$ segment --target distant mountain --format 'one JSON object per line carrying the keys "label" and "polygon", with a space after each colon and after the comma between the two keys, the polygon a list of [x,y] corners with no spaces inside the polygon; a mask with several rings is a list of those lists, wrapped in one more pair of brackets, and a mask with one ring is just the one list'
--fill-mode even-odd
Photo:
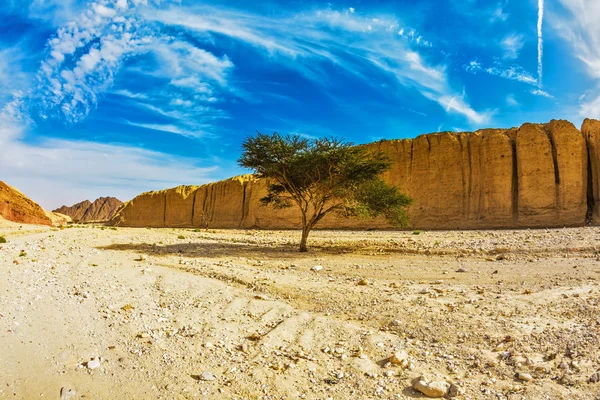
{"label": "distant mountain", "polygon": [[93,203],[88,200],[78,203],[70,207],[64,206],[52,211],[54,212],[66,215],[70,217],[77,222],[102,222],[110,220],[123,203],[119,199],[112,197],[102,197],[95,200]]}
{"label": "distant mountain", "polygon": [[14,188],[0,181],[0,216],[9,221],[27,224],[52,225],[52,221],[46,214],[45,210],[36,203]]}

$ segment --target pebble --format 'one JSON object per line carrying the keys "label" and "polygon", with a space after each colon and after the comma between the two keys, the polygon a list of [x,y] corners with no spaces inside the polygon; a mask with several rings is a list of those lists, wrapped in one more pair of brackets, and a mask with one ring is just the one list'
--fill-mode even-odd
{"label": "pebble", "polygon": [[529,374],[520,372],[517,374],[517,378],[523,381],[529,382],[533,380],[533,377]]}
{"label": "pebble", "polygon": [[201,378],[202,380],[207,381],[212,381],[216,380],[216,376],[212,373],[208,371],[206,371],[202,373]]}
{"label": "pebble", "polygon": [[600,382],[600,371],[595,372],[597,373],[592,374],[588,381],[590,383],[596,383]]}
{"label": "pebble", "polygon": [[455,384],[452,384],[449,388],[448,392],[448,396],[451,397],[456,397],[461,396],[464,394],[464,390]]}
{"label": "pebble", "polygon": [[93,358],[93,359],[87,362],[86,365],[88,369],[93,370],[99,368],[101,364],[100,365],[100,360],[97,358]]}
{"label": "pebble", "polygon": [[361,279],[358,283],[359,286],[366,286],[370,284],[370,282],[366,279],[362,278],[364,279]]}
{"label": "pebble", "polygon": [[413,389],[423,394],[428,397],[433,398],[440,398],[445,397],[448,393],[450,386],[447,382],[443,381],[438,381],[428,382],[426,378],[422,376],[416,378],[412,381],[412,385]]}
{"label": "pebble", "polygon": [[407,368],[408,367],[410,363],[408,355],[405,351],[399,351],[395,353],[389,358],[389,362],[395,365],[397,365],[403,368]]}
{"label": "pebble", "polygon": [[323,271],[323,266],[317,265],[318,266],[313,266],[312,269],[312,271],[317,272],[321,271],[322,269]]}

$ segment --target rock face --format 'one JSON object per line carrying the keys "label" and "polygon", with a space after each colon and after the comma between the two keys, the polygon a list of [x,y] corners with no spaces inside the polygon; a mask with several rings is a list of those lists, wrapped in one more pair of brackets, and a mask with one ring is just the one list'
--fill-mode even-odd
{"label": "rock face", "polygon": [[64,206],[53,211],[54,212],[66,215],[72,218],[73,221],[84,222],[100,222],[109,221],[123,204],[119,199],[112,197],[102,197],[95,200],[93,203],[88,200],[78,203],[70,207]]}
{"label": "rock face", "polygon": [[50,212],[46,211],[46,214],[51,221],[54,226],[62,226],[66,225],[71,222],[72,222],[72,218],[66,215],[54,212]]}
{"label": "rock face", "polygon": [[[469,133],[439,133],[420,136],[414,139],[383,141],[366,146],[387,153],[395,163],[383,177],[387,182],[397,186],[414,200],[408,211],[412,227],[426,229],[466,229],[582,226],[590,215],[595,223],[600,223],[600,189],[600,121],[586,120],[581,133],[571,122],[554,120],[547,124],[525,124],[519,128],[505,129],[487,129]],[[289,229],[299,227],[300,215],[295,208],[279,210],[261,205],[259,200],[267,193],[267,181],[247,175],[198,187],[188,186],[142,194],[124,205],[112,221],[115,225],[141,227],[195,227]],[[342,219],[332,214],[321,221],[319,228],[361,229],[372,228],[392,228],[383,220]]]}
{"label": "rock face", "polygon": [[0,216],[9,221],[27,224],[52,225],[51,219],[47,216],[45,211],[39,205],[28,198],[20,192],[0,180]]}

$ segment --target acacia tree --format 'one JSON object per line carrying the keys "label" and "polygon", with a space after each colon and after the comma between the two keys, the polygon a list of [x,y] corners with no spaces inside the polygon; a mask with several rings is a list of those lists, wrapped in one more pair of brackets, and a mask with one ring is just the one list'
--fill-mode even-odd
{"label": "acacia tree", "polygon": [[335,212],[346,217],[355,216],[366,217],[385,216],[388,221],[397,226],[405,225],[407,221],[406,207],[412,201],[399,191],[397,187],[386,184],[379,175],[390,168],[391,162],[383,152],[371,150],[337,138],[306,139],[298,135],[289,135],[283,136],[277,133],[270,135],[259,133],[254,137],[248,138],[243,144],[243,153],[238,162],[240,166],[254,170],[256,175],[267,179],[268,187],[268,195],[260,200],[263,204],[281,208],[296,206],[300,209],[302,218],[302,235],[300,243],[300,252],[307,252],[307,241],[310,231],[328,214]]}

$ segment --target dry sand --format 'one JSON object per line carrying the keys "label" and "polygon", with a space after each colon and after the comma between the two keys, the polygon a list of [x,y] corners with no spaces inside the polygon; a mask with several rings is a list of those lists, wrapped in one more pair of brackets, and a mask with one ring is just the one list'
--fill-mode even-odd
{"label": "dry sand", "polygon": [[[450,232],[314,232],[311,237],[312,251],[304,255],[295,251],[299,232],[249,231],[194,231],[181,229],[115,229],[86,225],[62,230],[2,223],[0,231],[9,241],[0,248],[0,398],[60,398],[61,388],[66,388],[64,398],[81,399],[409,399],[422,397],[410,387],[412,379],[421,375],[446,382],[465,399],[598,399],[600,383],[588,382],[600,368],[600,228],[548,230]],[[400,360],[392,364],[388,358],[398,351]]]}

